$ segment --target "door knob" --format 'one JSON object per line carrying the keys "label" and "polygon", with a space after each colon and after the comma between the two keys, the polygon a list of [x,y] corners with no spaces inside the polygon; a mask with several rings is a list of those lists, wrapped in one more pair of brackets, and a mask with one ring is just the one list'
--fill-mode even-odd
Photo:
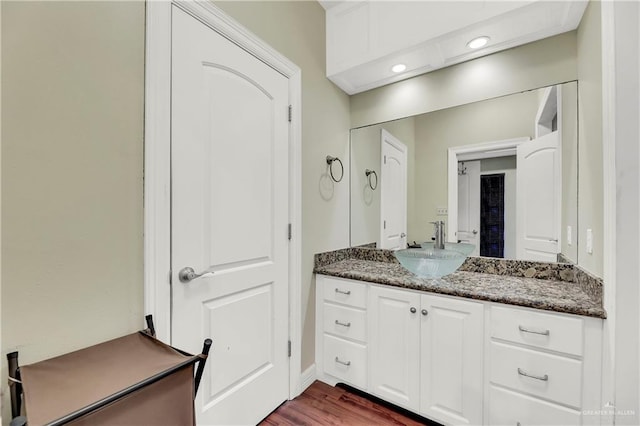
{"label": "door knob", "polygon": [[404,232],[400,234],[401,239],[402,238],[406,237],[406,235]]}
{"label": "door knob", "polygon": [[475,236],[478,232],[477,230],[473,230],[472,232]]}
{"label": "door knob", "polygon": [[207,277],[212,276],[215,272],[204,272],[197,274],[193,268],[189,267],[185,267],[179,271],[178,275],[179,281],[185,284],[197,278],[203,277]]}

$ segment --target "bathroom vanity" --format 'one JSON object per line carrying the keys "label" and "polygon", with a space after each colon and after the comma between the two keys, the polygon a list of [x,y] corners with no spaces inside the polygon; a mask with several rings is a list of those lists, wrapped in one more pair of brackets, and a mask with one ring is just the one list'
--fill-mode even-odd
{"label": "bathroom vanity", "polygon": [[600,424],[599,412],[603,409],[600,395],[603,319],[607,316],[602,307],[601,282],[571,265],[469,258],[459,271],[438,279],[419,278],[402,268],[388,251],[351,248],[316,256],[316,370],[318,379],[332,385],[342,382],[443,424],[561,424],[565,425]]}

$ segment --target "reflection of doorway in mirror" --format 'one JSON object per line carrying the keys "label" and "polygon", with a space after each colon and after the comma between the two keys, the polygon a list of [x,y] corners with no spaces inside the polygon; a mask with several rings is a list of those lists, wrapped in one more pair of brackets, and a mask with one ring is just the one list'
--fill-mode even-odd
{"label": "reflection of doorway in mirror", "polygon": [[[486,256],[512,259],[516,259],[516,159],[515,155],[504,156],[470,161],[459,161],[458,166],[458,209],[457,222],[458,226],[457,241],[475,244],[475,249],[471,256]],[[483,211],[483,201],[481,180],[490,175],[498,175],[503,176],[503,188],[498,200],[490,204],[501,204],[500,220],[501,226],[497,229],[491,228],[489,235],[484,235],[483,228],[487,228],[489,223],[493,223],[497,220],[487,208]],[[483,242],[485,246],[489,244],[489,239],[494,241],[497,239],[501,241],[499,252],[482,250]]]}
{"label": "reflection of doorway in mirror", "polygon": [[503,238],[503,257],[507,259],[516,259],[516,219],[517,215],[516,198],[516,190],[517,184],[516,180],[517,166],[516,156],[509,156],[482,160],[482,168],[481,177],[497,174],[504,176],[504,184],[502,201],[503,203],[503,226],[502,230]]}
{"label": "reflection of doorway in mirror", "polygon": [[382,128],[381,133],[381,173],[380,180],[381,194],[380,205],[381,209],[380,240],[379,248],[395,250],[406,247],[407,213],[407,149],[406,145]]}
{"label": "reflection of doorway in mirror", "polygon": [[481,176],[480,183],[480,205],[481,227],[480,250],[481,256],[501,258],[504,258],[505,234],[505,176],[503,172],[499,174],[486,174]]}
{"label": "reflection of doorway in mirror", "polygon": [[[480,179],[482,175],[495,174],[504,174],[505,178],[504,187],[504,198],[503,257],[509,259],[515,259],[517,252],[517,240],[516,226],[517,222],[516,195],[517,166],[516,153],[519,146],[530,142],[528,137],[527,137],[449,148],[448,155],[449,232],[455,240],[449,237],[449,241],[462,241],[466,240],[476,246],[476,251],[471,255],[478,256],[484,256],[480,251],[482,229],[481,228],[480,197]],[[460,177],[461,163],[464,163],[467,175],[474,170],[473,163],[477,164],[477,177],[473,185],[474,191],[470,192],[476,200],[473,209],[477,224],[475,228],[458,222],[466,220],[460,217],[460,210],[466,208],[462,205],[469,202],[461,200],[460,188],[461,182]],[[470,241],[475,229],[479,237],[474,242]],[[462,227],[470,227],[464,230],[472,234],[460,233]]]}

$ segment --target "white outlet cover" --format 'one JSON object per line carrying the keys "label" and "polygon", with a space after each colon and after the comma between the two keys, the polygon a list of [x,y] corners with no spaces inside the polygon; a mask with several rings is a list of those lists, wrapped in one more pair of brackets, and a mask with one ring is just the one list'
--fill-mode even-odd
{"label": "white outlet cover", "polygon": [[440,216],[443,216],[448,215],[448,208],[446,207],[437,207],[436,210],[436,214]]}

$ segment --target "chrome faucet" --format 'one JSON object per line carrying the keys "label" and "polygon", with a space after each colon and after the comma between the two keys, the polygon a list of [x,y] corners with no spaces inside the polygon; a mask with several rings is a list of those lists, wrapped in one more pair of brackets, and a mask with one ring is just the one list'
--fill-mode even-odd
{"label": "chrome faucet", "polygon": [[434,222],[429,222],[433,224],[434,224],[434,231],[435,241],[434,248],[439,249],[443,249],[445,248],[444,244],[445,240],[444,233],[444,221],[438,221]]}

